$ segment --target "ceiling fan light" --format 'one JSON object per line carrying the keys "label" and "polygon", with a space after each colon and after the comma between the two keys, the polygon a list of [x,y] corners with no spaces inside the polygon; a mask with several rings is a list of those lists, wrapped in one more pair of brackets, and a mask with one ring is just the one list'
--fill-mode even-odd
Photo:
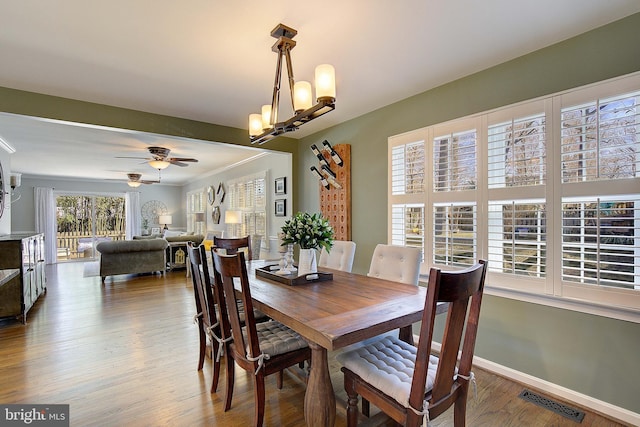
{"label": "ceiling fan light", "polygon": [[135,188],[139,187],[141,184],[141,182],[133,181],[128,181],[127,183],[130,187]]}
{"label": "ceiling fan light", "polygon": [[159,170],[166,169],[170,164],[170,162],[162,160],[152,160],[147,163],[154,168]]}

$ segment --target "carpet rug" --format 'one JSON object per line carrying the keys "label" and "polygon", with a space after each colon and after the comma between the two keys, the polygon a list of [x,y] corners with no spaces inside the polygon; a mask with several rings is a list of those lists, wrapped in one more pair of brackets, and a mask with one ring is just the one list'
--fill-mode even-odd
{"label": "carpet rug", "polygon": [[92,261],[90,262],[85,262],[84,264],[83,277],[95,277],[99,276],[99,261]]}

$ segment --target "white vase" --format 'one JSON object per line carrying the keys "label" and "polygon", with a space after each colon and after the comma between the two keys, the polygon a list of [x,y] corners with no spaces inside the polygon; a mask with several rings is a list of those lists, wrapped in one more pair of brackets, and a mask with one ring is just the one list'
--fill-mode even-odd
{"label": "white vase", "polygon": [[314,249],[300,249],[298,267],[298,275],[304,275],[312,273],[317,273],[316,250]]}

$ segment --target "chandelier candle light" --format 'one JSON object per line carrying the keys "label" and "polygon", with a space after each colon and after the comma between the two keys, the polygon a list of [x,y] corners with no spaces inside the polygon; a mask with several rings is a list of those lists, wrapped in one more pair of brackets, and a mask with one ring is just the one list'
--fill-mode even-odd
{"label": "chandelier candle light", "polygon": [[[270,105],[263,105],[260,113],[249,114],[249,133],[252,144],[263,144],[271,139],[284,133],[294,131],[303,124],[323,115],[335,109],[336,92],[335,85],[335,71],[333,65],[325,64],[317,66],[315,70],[316,104],[313,106],[311,84],[306,81],[295,82],[290,52],[295,47],[296,43],[292,38],[297,34],[296,30],[280,23],[271,33],[272,37],[276,38],[277,42],[272,46],[272,50],[278,54],[272,101]],[[279,122],[279,99],[283,57],[285,58],[287,69],[292,106],[294,114],[291,118]]]}

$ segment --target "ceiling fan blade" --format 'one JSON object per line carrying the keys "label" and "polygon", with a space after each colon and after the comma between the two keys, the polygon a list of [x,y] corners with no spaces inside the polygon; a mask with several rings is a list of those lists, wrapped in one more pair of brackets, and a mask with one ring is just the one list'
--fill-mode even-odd
{"label": "ceiling fan blade", "polygon": [[173,165],[181,167],[185,167],[189,164],[178,161],[170,160],[170,163]]}
{"label": "ceiling fan blade", "polygon": [[167,159],[167,161],[174,162],[198,162],[198,160],[194,158],[184,158],[175,157]]}
{"label": "ceiling fan blade", "polygon": [[154,160],[145,157],[141,157],[123,156],[117,156],[114,158],[131,159],[137,159],[150,160]]}

